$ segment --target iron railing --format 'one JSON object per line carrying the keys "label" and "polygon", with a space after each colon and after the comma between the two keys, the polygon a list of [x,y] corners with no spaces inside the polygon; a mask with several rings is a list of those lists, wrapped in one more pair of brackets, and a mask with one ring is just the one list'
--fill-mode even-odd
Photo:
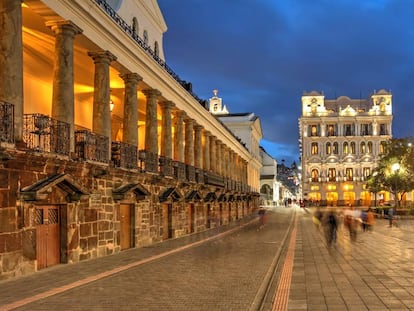
{"label": "iron railing", "polygon": [[173,164],[173,175],[176,180],[181,181],[185,181],[186,179],[186,175],[185,164],[181,162],[177,161],[173,161],[172,166]]}
{"label": "iron railing", "polygon": [[75,153],[78,159],[88,160],[103,163],[109,163],[109,138],[105,136],[94,133],[88,130],[75,130]]}
{"label": "iron railing", "polygon": [[170,158],[165,157],[161,156],[159,159],[160,173],[164,176],[173,177],[173,172],[172,159]]}
{"label": "iron railing", "polygon": [[158,173],[159,164],[158,155],[155,153],[144,150],[139,150],[138,156],[140,164],[140,170],[142,171],[154,173]]}
{"label": "iron railing", "polygon": [[70,151],[70,126],[68,123],[54,119],[46,115],[40,114],[24,114],[23,131],[23,141],[25,142],[28,149],[38,152],[46,152],[69,156]]}
{"label": "iron railing", "polygon": [[186,165],[186,176],[188,181],[192,183],[195,183],[196,181],[195,167],[190,165]]}
{"label": "iron railing", "polygon": [[13,143],[14,143],[14,106],[13,104],[2,101],[0,101],[0,142]]}
{"label": "iron railing", "polygon": [[138,169],[138,150],[137,146],[122,142],[114,141],[116,142],[112,142],[111,151],[111,159],[115,167],[119,167],[129,169]]}

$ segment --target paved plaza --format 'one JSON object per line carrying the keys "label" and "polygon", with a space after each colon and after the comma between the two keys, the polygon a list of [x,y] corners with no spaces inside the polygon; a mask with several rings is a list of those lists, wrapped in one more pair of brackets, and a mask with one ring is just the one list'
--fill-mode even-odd
{"label": "paved plaza", "polygon": [[[0,282],[0,310],[195,310],[259,310],[258,299],[279,255],[282,260],[276,264],[276,276],[267,303],[262,305],[264,310],[272,310],[272,305],[277,305],[279,310],[414,310],[414,271],[413,256],[414,226],[412,220],[401,220],[398,227],[388,228],[387,220],[377,219],[373,232],[359,232],[356,242],[351,242],[346,232],[340,227],[337,243],[331,247],[326,246],[322,233],[311,221],[312,209],[275,207],[268,210],[266,225],[260,231],[256,216],[228,226],[157,244],[153,246],[125,251],[120,254],[74,264],[53,266],[28,276]],[[285,301],[280,302],[284,294],[280,289],[281,279],[287,285]],[[282,246],[290,244],[292,252],[283,250]],[[292,262],[291,269],[284,269],[291,258]]]}

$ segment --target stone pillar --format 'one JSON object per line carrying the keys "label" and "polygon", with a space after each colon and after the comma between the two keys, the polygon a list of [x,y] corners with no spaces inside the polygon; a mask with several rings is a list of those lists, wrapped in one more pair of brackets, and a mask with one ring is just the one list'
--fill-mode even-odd
{"label": "stone pillar", "polygon": [[203,166],[204,170],[210,170],[210,136],[211,136],[210,132],[206,131],[204,131],[204,145],[203,162]]}
{"label": "stone pillar", "polygon": [[222,162],[221,164],[222,158],[221,156],[222,142],[218,140],[216,142],[216,170],[218,175],[222,175]]}
{"label": "stone pillar", "polygon": [[194,128],[194,139],[195,143],[194,150],[194,156],[195,160],[194,162],[195,167],[200,168],[202,168],[203,167],[202,162],[203,158],[202,141],[202,134],[203,126],[199,125],[195,125]]}
{"label": "stone pillar", "polygon": [[161,129],[162,133],[161,138],[161,150],[160,154],[165,157],[169,159],[172,159],[172,125],[171,112],[173,107],[175,106],[173,102],[169,101],[164,101],[166,102],[161,102],[160,105],[162,112],[162,125]]}
{"label": "stone pillar", "polygon": [[123,131],[123,142],[127,143],[131,145],[138,146],[138,99],[137,95],[138,87],[138,83],[143,79],[138,74],[134,73],[129,73],[125,74],[121,74],[120,76],[124,81],[125,86],[124,103]]}
{"label": "stone pillar", "polygon": [[108,51],[100,51],[96,52],[88,52],[88,55],[93,58],[95,65],[94,87],[93,110],[93,119],[92,132],[105,136],[109,138],[109,146],[111,143],[111,125],[110,102],[110,82],[109,69],[110,63],[117,59],[114,55]]}
{"label": "stone pillar", "polygon": [[183,121],[185,121],[185,163],[188,165],[194,166],[194,135],[193,130],[194,124],[194,120],[190,118],[187,118]]}
{"label": "stone pillar", "polygon": [[216,167],[216,137],[214,136],[210,136],[210,169],[215,173],[217,172]]}
{"label": "stone pillar", "polygon": [[146,128],[145,135],[145,150],[154,154],[158,156],[158,139],[157,104],[157,100],[161,93],[161,92],[155,89],[143,90],[143,92],[147,98],[146,107],[146,121],[145,130]]}
{"label": "stone pillar", "polygon": [[2,0],[0,3],[0,44],[1,48],[0,67],[0,99],[10,103],[14,105],[14,139],[19,142],[23,140],[23,106],[24,102],[23,97],[23,54],[22,31],[22,10],[21,8],[22,0]]}
{"label": "stone pillar", "polygon": [[54,119],[68,123],[70,126],[70,151],[74,153],[74,125],[75,121],[74,116],[74,66],[73,62],[74,46],[74,39],[75,35],[83,33],[81,29],[69,21],[52,21],[46,23],[46,26],[50,27],[55,35],[55,51],[54,68],[53,85],[52,108],[51,114]]}
{"label": "stone pillar", "polygon": [[174,160],[177,161],[184,163],[184,130],[183,121],[186,114],[182,111],[176,111],[174,115]]}

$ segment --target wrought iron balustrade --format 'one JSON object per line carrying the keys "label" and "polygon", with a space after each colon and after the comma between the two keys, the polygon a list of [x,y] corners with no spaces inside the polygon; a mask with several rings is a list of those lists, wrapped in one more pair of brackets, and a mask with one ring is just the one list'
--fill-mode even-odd
{"label": "wrought iron balustrade", "polygon": [[155,153],[144,150],[139,150],[139,154],[138,156],[140,163],[140,168],[141,170],[146,172],[157,173],[158,171],[159,164],[158,155]]}
{"label": "wrought iron balustrade", "polygon": [[195,178],[197,183],[203,184],[204,182],[204,171],[202,169],[198,168],[196,168],[195,171]]}
{"label": "wrought iron balustrade", "polygon": [[75,153],[79,159],[94,161],[104,163],[109,163],[109,138],[105,136],[94,133],[88,130],[75,130]]}
{"label": "wrought iron balustrade", "polygon": [[190,165],[186,165],[186,176],[188,181],[194,183],[196,182],[195,169],[195,167]]}
{"label": "wrought iron balustrade", "polygon": [[137,146],[122,142],[114,141],[116,142],[112,142],[111,151],[111,159],[115,167],[119,167],[129,169],[138,169],[138,150]]}
{"label": "wrought iron balustrade", "polygon": [[0,101],[0,142],[13,143],[14,143],[14,106],[13,104],[2,101]]}
{"label": "wrought iron balustrade", "polygon": [[70,152],[70,126],[68,123],[54,119],[46,115],[40,114],[25,114],[23,121],[23,139],[28,149],[39,152],[43,152],[54,153],[68,156]]}
{"label": "wrought iron balustrade", "polygon": [[186,172],[185,168],[186,168],[184,163],[177,161],[173,161],[173,177],[179,181],[185,181],[186,179]]}
{"label": "wrought iron balustrade", "polygon": [[161,156],[159,159],[160,173],[165,176],[172,177],[173,177],[173,169],[172,162],[173,162],[171,158],[169,158]]}

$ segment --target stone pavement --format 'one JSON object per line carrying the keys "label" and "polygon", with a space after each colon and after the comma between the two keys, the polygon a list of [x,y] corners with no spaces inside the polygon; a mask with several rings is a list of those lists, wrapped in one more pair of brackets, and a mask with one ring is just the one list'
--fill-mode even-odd
{"label": "stone pavement", "polygon": [[373,232],[366,232],[358,231],[357,242],[350,242],[348,234],[341,224],[336,245],[327,248],[322,233],[313,224],[310,216],[300,218],[297,239],[291,288],[288,310],[414,310],[414,220],[400,220],[400,227],[389,228],[387,220],[377,218]]}
{"label": "stone pavement", "polygon": [[[251,306],[275,258],[280,251],[289,226],[297,226],[287,310],[414,310],[414,265],[413,261],[414,220],[401,220],[399,228],[388,228],[387,220],[377,219],[373,232],[359,233],[356,243],[351,243],[347,234],[341,228],[336,245],[328,248],[321,233],[311,221],[311,210],[277,207],[267,213],[267,223],[263,229],[258,230],[256,215],[241,222],[230,226],[160,243],[151,247],[128,250],[116,255],[69,265],[59,265],[25,277],[0,282],[0,310],[11,310],[14,302],[24,302],[13,306],[18,310],[184,310],[188,311],[209,310],[256,310]],[[297,224],[291,221],[295,211],[297,215]],[[225,230],[229,230],[227,235],[221,235]],[[264,310],[272,310],[268,305]]]}

